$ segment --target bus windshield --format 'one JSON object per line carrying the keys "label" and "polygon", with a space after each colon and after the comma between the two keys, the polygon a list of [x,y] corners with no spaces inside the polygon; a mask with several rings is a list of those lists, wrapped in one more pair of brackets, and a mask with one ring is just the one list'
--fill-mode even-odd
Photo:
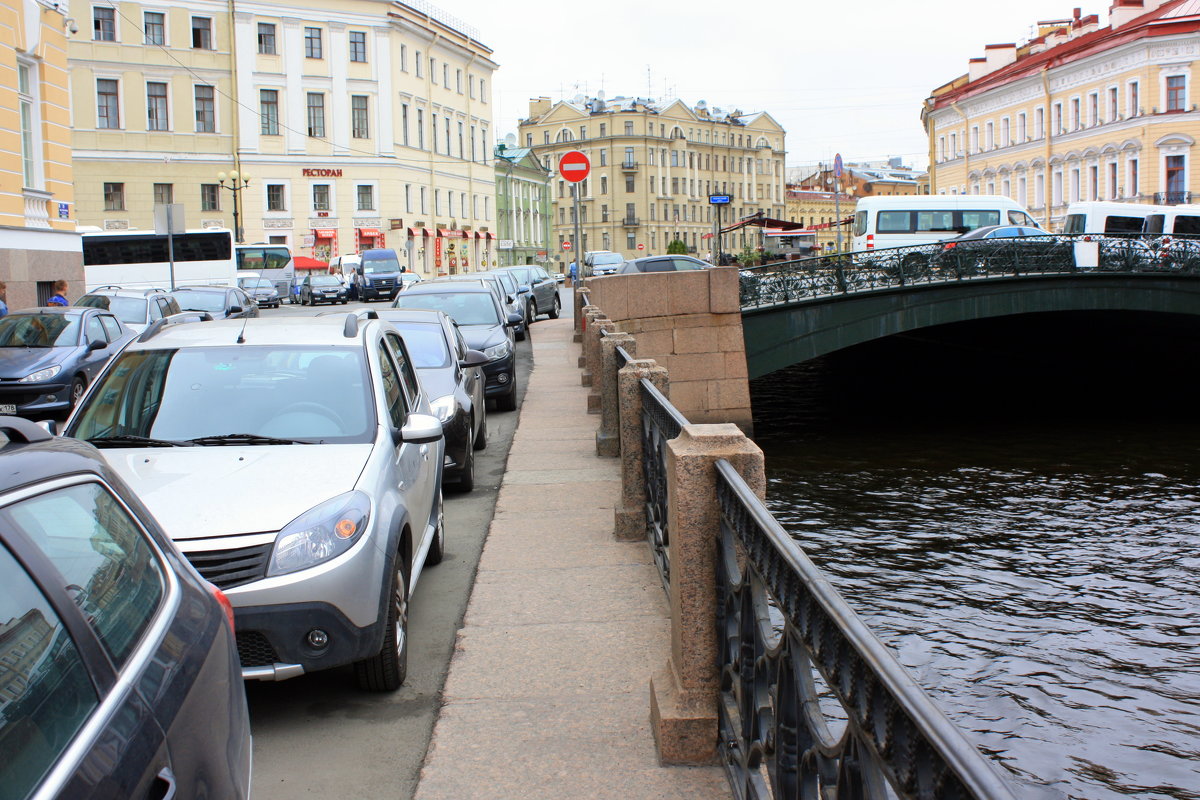
{"label": "bus windshield", "polygon": [[291,260],[291,255],[287,247],[279,245],[271,246],[252,246],[238,245],[237,250],[237,269],[258,271],[280,269],[285,268]]}

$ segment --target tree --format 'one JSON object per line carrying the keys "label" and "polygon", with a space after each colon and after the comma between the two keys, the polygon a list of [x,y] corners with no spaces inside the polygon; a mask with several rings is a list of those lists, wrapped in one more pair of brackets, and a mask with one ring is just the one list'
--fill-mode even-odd
{"label": "tree", "polygon": [[667,247],[666,252],[668,255],[675,254],[687,254],[687,246],[682,240],[675,239],[670,242]]}

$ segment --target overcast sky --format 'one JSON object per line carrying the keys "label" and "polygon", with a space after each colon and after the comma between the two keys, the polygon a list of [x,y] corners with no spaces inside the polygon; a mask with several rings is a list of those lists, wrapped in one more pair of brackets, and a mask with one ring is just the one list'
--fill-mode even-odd
{"label": "overcast sky", "polygon": [[[494,80],[495,136],[516,131],[517,120],[528,113],[528,98],[544,94],[555,100],[604,91],[607,96],[676,96],[693,106],[698,99],[723,109],[770,112],[786,129],[789,167],[830,159],[839,151],[847,162],[900,156],[909,164],[925,168],[927,145],[919,116],[921,104],[932,89],[966,72],[968,58],[983,56],[984,44],[1027,41],[1037,20],[1070,18],[1074,4],[1049,0],[1014,0],[985,4],[975,0],[775,0],[743,4],[703,0],[687,3],[622,0],[578,4],[540,0],[502,3],[495,0],[434,0],[435,4],[476,27],[500,66]],[[1110,0],[1090,2],[1081,13],[1097,13],[1105,26]]]}

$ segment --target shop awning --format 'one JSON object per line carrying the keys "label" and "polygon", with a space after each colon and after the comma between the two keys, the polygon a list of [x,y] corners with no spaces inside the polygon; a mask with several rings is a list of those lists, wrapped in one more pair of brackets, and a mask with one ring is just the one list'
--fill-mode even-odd
{"label": "shop awning", "polygon": [[329,263],[301,255],[298,255],[293,257],[293,264],[295,269],[305,270],[318,269],[327,269]]}
{"label": "shop awning", "polygon": [[478,232],[475,234],[476,238],[490,241],[497,239],[496,235],[490,232]]}
{"label": "shop awning", "polygon": [[765,217],[761,214],[757,214],[725,227],[721,229],[721,233],[726,233],[752,226],[757,227],[780,229],[786,231],[795,231],[805,228],[803,224]]}
{"label": "shop awning", "polygon": [[375,228],[360,228],[357,229],[359,237],[369,237],[374,238],[380,235],[379,229]]}
{"label": "shop awning", "polygon": [[329,239],[336,238],[337,234],[337,229],[313,229],[314,237],[318,238]]}
{"label": "shop awning", "polygon": [[445,238],[468,238],[468,234],[466,231],[455,229],[438,229],[437,236]]}
{"label": "shop awning", "polygon": [[424,228],[410,228],[407,229],[407,235],[410,237],[429,237],[429,231]]}

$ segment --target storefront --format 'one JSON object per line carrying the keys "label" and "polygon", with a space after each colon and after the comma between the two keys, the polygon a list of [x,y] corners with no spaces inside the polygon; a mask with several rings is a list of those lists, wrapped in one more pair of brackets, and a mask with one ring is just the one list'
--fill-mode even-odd
{"label": "storefront", "polygon": [[355,229],[356,247],[356,252],[361,252],[370,249],[382,248],[386,247],[384,232],[377,228],[361,227]]}
{"label": "storefront", "polygon": [[338,255],[338,231],[334,228],[314,228],[312,232],[313,238],[312,252],[315,259],[328,262],[334,257]]}
{"label": "storefront", "polygon": [[483,270],[497,266],[497,258],[496,254],[497,244],[497,236],[490,232],[476,232],[474,245],[475,244],[477,256],[478,269]]}
{"label": "storefront", "polygon": [[469,234],[465,231],[454,229],[438,229],[435,247],[435,263],[438,275],[452,275],[470,271],[470,266],[474,259],[469,247]]}
{"label": "storefront", "polygon": [[409,270],[424,275],[430,275],[427,250],[427,241],[430,235],[428,229],[409,227],[407,231],[407,238],[405,244],[406,257],[401,260]]}

